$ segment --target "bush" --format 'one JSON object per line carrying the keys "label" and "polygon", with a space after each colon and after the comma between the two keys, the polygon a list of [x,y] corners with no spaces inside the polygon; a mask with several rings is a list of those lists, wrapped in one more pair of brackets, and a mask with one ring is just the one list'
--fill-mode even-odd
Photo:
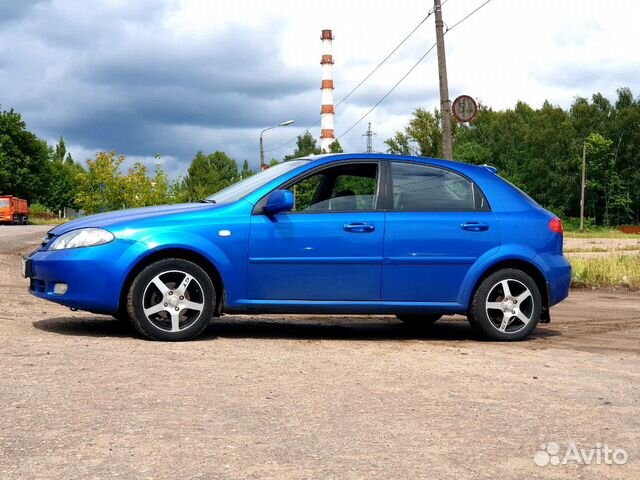
{"label": "bush", "polygon": [[640,288],[640,255],[611,255],[602,257],[592,258],[575,257],[569,259],[572,266],[572,286],[577,287],[625,287],[635,289]]}
{"label": "bush", "polygon": [[[579,231],[580,223],[580,219],[575,217],[569,217],[565,218],[562,218],[563,226],[566,231]],[[592,218],[584,218],[584,230],[590,230],[596,228],[595,220]]]}
{"label": "bush", "polygon": [[29,215],[32,217],[42,217],[55,216],[55,214],[45,206],[41,204],[36,202],[29,206]]}

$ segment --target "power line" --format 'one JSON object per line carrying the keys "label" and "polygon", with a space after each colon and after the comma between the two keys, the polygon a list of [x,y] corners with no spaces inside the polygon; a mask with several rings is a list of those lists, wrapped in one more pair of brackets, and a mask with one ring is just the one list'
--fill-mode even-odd
{"label": "power line", "polygon": [[366,76],[345,96],[336,104],[336,107],[343,103],[346,100],[363,84],[394,54],[418,29],[419,27],[423,25],[426,20],[434,13],[432,9],[418,24],[380,63]]}
{"label": "power line", "polygon": [[[337,107],[343,103],[365,83],[377,70],[381,68],[392,55],[419,29],[434,12],[433,8],[402,40],[400,43],[395,46],[391,52],[370,71],[354,88],[338,101],[335,107]],[[266,151],[265,153],[271,152],[279,149],[289,144],[296,139],[299,135],[296,136],[277,147]],[[300,133],[306,132],[320,123],[322,118],[322,114],[317,121]]]}
{"label": "power line", "polygon": [[[348,133],[365,118],[393,92],[412,72],[436,46],[437,42],[436,42],[426,52],[394,85],[377,103],[337,138],[338,140],[344,137]],[[465,21],[486,5],[492,1],[490,0],[486,0],[486,1],[457,22],[452,27],[448,27],[445,34]],[[446,3],[446,0],[442,4]]]}
{"label": "power line", "polygon": [[434,43],[420,59],[404,74],[384,96],[368,111],[362,116],[344,132],[338,138],[338,140],[343,137],[365,118],[380,104],[401,84],[413,71],[435,47],[437,43]]}
{"label": "power line", "polygon": [[468,19],[469,18],[482,8],[492,1],[493,0],[486,0],[485,2],[457,22],[452,26],[447,28],[445,33],[449,32],[451,30]]}

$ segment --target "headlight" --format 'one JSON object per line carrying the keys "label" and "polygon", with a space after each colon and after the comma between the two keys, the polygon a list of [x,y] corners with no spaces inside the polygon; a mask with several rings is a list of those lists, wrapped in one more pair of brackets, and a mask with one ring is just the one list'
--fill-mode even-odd
{"label": "headlight", "polygon": [[82,228],[84,229],[73,230],[66,233],[57,238],[49,247],[49,250],[57,250],[73,248],[94,246],[109,243],[115,238],[113,234],[105,230],[97,228]]}

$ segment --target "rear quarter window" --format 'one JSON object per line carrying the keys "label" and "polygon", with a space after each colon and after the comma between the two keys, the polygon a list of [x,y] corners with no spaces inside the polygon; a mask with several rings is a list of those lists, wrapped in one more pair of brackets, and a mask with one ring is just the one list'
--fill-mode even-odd
{"label": "rear quarter window", "polygon": [[391,166],[393,188],[392,193],[393,210],[406,211],[453,211],[488,210],[489,206],[486,199],[478,187],[470,180],[463,176],[449,170],[428,165],[394,162]]}

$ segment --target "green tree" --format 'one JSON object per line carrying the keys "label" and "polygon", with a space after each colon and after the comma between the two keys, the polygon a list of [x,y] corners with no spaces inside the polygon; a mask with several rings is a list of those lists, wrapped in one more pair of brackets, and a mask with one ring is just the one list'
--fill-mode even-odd
{"label": "green tree", "polygon": [[343,153],[343,149],[342,149],[341,145],[337,139],[336,139],[330,144],[329,148],[329,152],[332,153]]}
{"label": "green tree", "polygon": [[155,172],[152,177],[147,166],[139,162],[135,163],[128,171],[126,175],[122,175],[121,168],[126,159],[124,155],[117,155],[115,151],[97,153],[95,158],[87,161],[88,168],[76,176],[78,184],[78,192],[76,198],[77,204],[88,213],[93,213],[127,208],[142,207],[174,202],[179,200],[175,195],[175,187],[169,184],[167,175],[159,165],[155,165]]}
{"label": "green tree", "polygon": [[137,161],[128,171],[127,176],[123,177],[123,200],[126,208],[142,207],[168,203],[171,199],[169,193],[169,185],[168,178],[166,174],[158,164],[155,168],[155,175],[151,177],[147,166]]}
{"label": "green tree", "polygon": [[54,149],[51,150],[51,156],[48,165],[48,187],[44,193],[42,199],[42,203],[50,209],[56,212],[62,210],[66,207],[76,208],[77,186],[76,176],[84,171],[83,167],[74,162],[70,154],[66,150],[62,135],[59,142]]}
{"label": "green tree", "polygon": [[78,191],[76,199],[78,205],[88,213],[93,213],[120,209],[125,207],[125,181],[120,171],[120,167],[125,160],[125,155],[117,155],[115,151],[109,152],[98,152],[95,158],[87,161],[87,170],[77,176],[78,186]]}
{"label": "green tree", "polygon": [[183,180],[182,185],[186,193],[186,199],[189,201],[198,201],[234,183],[240,179],[236,162],[223,152],[217,151],[207,156],[199,150],[190,165],[187,174]]}
{"label": "green tree", "polygon": [[32,202],[41,202],[49,184],[48,173],[49,150],[46,143],[35,135],[27,130],[26,125],[20,115],[12,109],[8,111],[0,111],[0,192],[25,198]]}
{"label": "green tree", "polygon": [[297,137],[296,148],[293,153],[284,157],[285,161],[293,159],[321,153],[321,149],[317,146],[316,141],[309,131]]}
{"label": "green tree", "polygon": [[243,163],[242,169],[240,173],[241,180],[249,177],[255,174],[256,173],[252,170],[250,168],[247,160],[245,159]]}
{"label": "green tree", "polygon": [[428,157],[442,157],[442,133],[440,127],[440,113],[435,109],[433,113],[419,107],[413,113],[412,117],[403,132],[396,132],[393,137],[384,141],[388,147],[388,152],[393,154],[410,155],[415,154]]}
{"label": "green tree", "polygon": [[63,136],[61,135],[52,155],[52,161],[56,163],[64,163],[67,152],[66,147]]}
{"label": "green tree", "polygon": [[[597,133],[591,133],[586,140],[587,168],[588,175],[586,184],[588,195],[586,205],[591,208],[591,213],[597,222],[599,221],[605,225],[615,225],[620,218],[627,218],[631,211],[631,198],[624,186],[622,178],[615,168],[615,156],[612,150],[613,142]],[[604,204],[604,209],[599,209],[598,206]]]}

